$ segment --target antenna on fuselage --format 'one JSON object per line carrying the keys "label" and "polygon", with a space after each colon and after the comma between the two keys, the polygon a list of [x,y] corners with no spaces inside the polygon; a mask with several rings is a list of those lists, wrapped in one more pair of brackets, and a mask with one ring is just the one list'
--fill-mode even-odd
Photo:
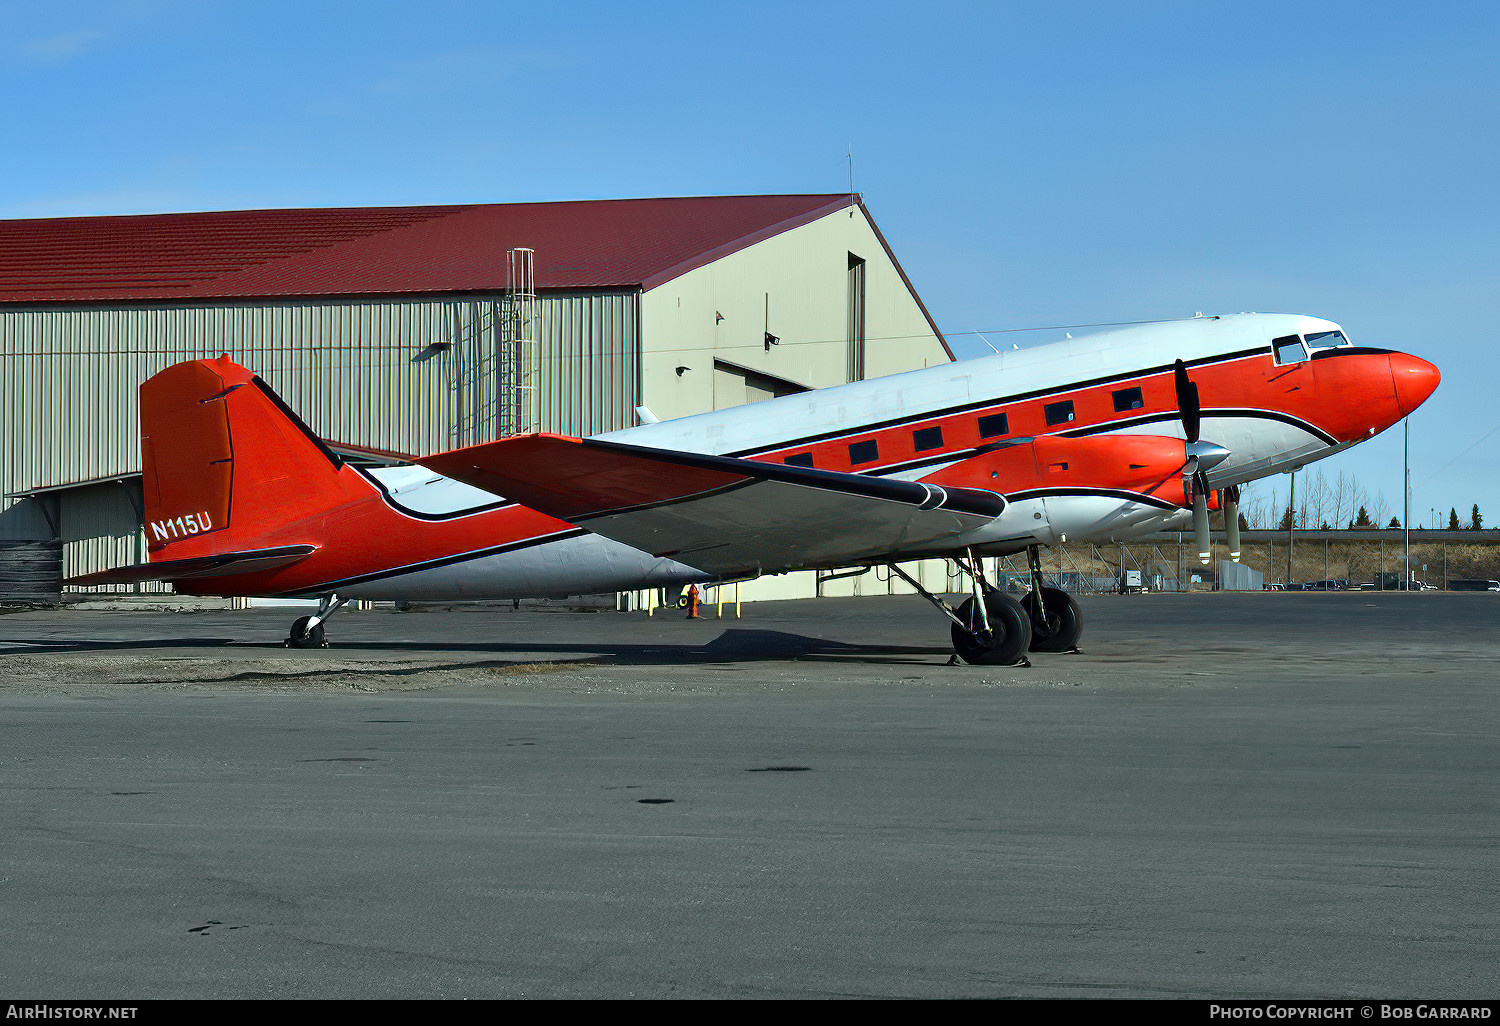
{"label": "antenna on fuselage", "polygon": [[1001,352],[994,346],[983,332],[975,329],[975,334],[979,336],[992,351],[997,355]]}

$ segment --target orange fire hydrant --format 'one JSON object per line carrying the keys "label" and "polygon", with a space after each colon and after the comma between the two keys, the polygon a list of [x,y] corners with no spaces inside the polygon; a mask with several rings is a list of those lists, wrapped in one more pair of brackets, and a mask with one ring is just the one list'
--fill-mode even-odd
{"label": "orange fire hydrant", "polygon": [[699,609],[700,599],[699,590],[695,584],[690,586],[686,594],[687,600],[687,611],[686,618],[691,619],[699,618]]}

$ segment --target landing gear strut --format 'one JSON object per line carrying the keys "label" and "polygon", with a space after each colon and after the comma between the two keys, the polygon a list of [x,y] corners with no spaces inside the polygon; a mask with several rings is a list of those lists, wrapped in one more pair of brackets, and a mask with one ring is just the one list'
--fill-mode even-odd
{"label": "landing gear strut", "polygon": [[968,562],[955,557],[955,562],[970,579],[973,594],[955,610],[942,598],[931,593],[898,565],[890,564],[889,569],[908,583],[952,621],[951,634],[956,655],[967,663],[979,665],[1031,665],[1026,655],[1032,636],[1030,620],[1018,602],[984,580],[982,564],[976,554],[970,552]]}
{"label": "landing gear strut", "polygon": [[328,647],[323,624],[349,599],[337,597],[336,593],[320,597],[318,610],[314,615],[301,617],[294,621],[284,646],[294,648],[317,648]]}
{"label": "landing gear strut", "polygon": [[1081,610],[1076,600],[1063,589],[1045,586],[1038,547],[1030,546],[1027,551],[1031,578],[1031,591],[1021,598],[1019,605],[1028,617],[1031,627],[1030,651],[1078,653],[1077,643],[1082,633]]}

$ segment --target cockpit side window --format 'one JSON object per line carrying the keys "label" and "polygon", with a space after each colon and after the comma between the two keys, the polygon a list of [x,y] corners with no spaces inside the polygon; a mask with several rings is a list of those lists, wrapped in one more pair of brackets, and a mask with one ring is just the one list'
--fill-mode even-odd
{"label": "cockpit side window", "polygon": [[1290,335],[1272,339],[1272,345],[1276,364],[1287,364],[1304,361],[1309,358],[1299,335]]}
{"label": "cockpit side window", "polygon": [[1341,331],[1335,330],[1333,331],[1310,332],[1305,335],[1305,341],[1309,348],[1315,351],[1322,349],[1353,345]]}

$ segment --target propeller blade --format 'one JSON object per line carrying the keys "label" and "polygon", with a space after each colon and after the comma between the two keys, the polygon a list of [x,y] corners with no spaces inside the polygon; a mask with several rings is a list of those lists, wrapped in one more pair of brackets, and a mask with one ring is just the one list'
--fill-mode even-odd
{"label": "propeller blade", "polygon": [[1205,475],[1200,471],[1192,478],[1193,490],[1193,523],[1195,540],[1201,564],[1208,565],[1211,560],[1211,547],[1207,499],[1209,491]]}
{"label": "propeller blade", "polygon": [[1201,408],[1197,385],[1188,378],[1186,366],[1179,358],[1174,365],[1174,377],[1177,400],[1187,441],[1194,442],[1199,440],[1200,417]]}
{"label": "propeller blade", "polygon": [[1225,517],[1226,533],[1226,541],[1230,551],[1229,555],[1232,562],[1238,563],[1240,559],[1239,500],[1239,490],[1237,486],[1231,486],[1223,490],[1223,500],[1222,505]]}

